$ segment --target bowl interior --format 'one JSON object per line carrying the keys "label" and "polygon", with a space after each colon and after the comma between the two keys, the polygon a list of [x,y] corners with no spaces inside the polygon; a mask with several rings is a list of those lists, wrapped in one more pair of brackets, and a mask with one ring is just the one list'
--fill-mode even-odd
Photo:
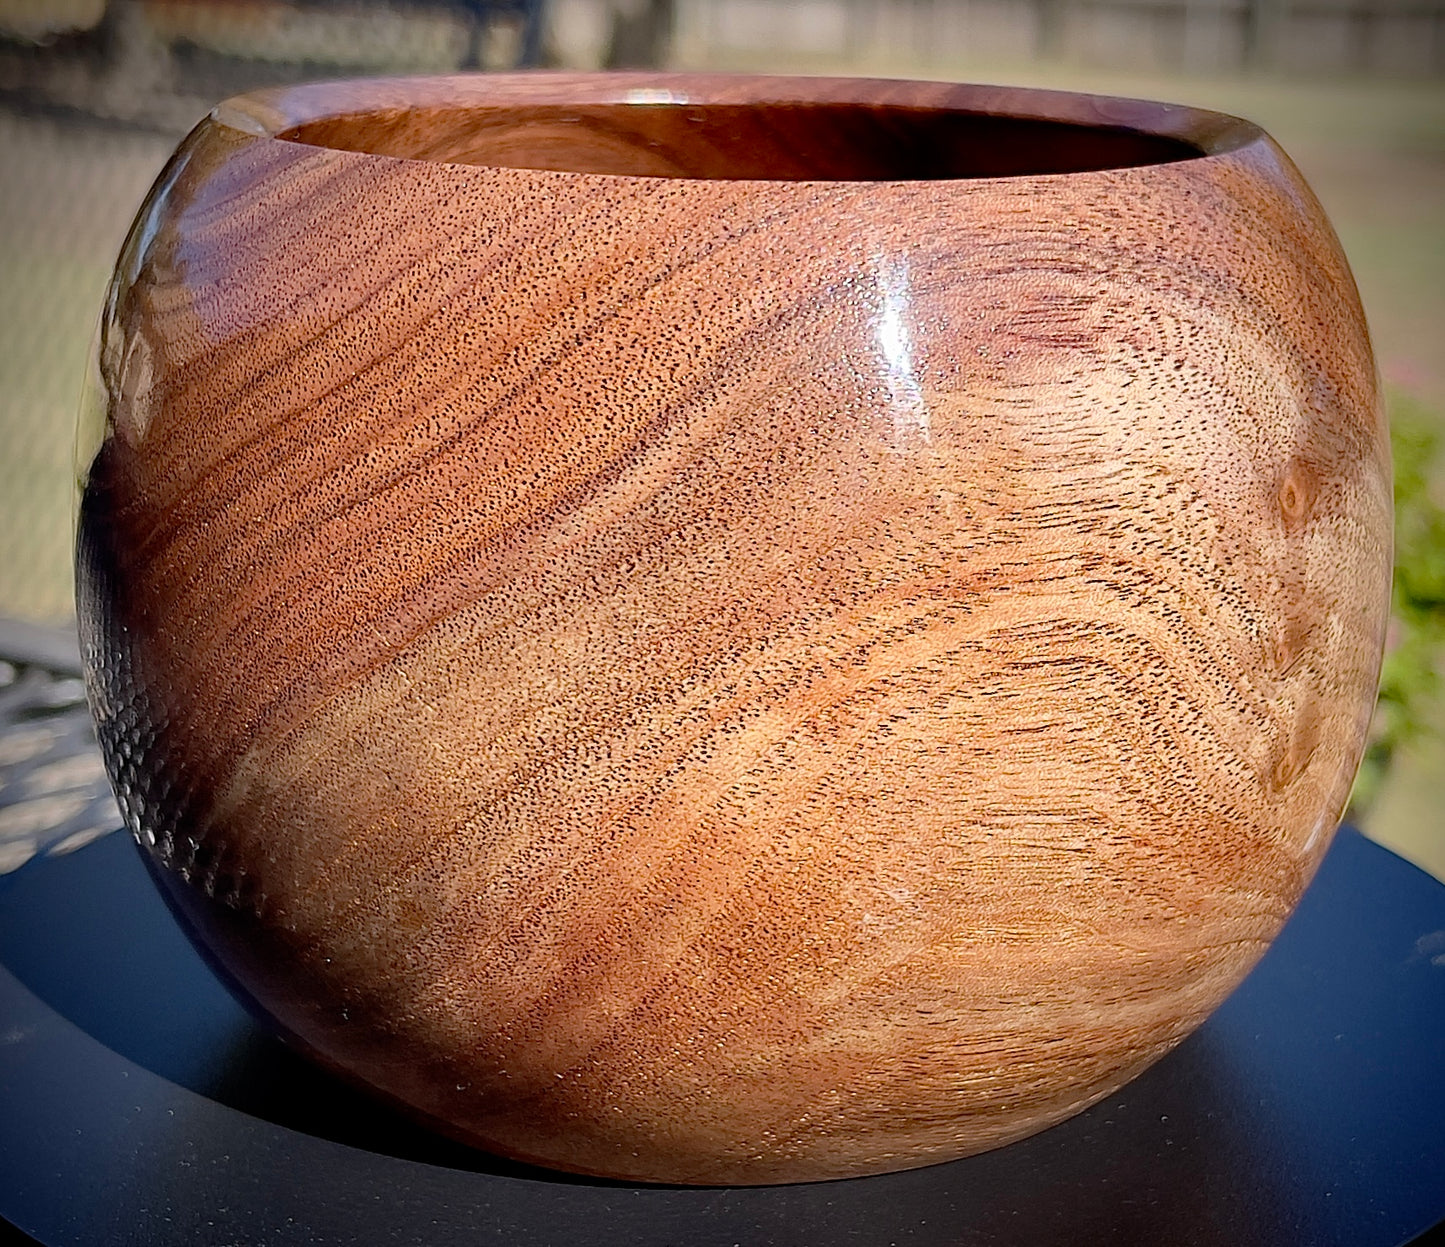
{"label": "bowl interior", "polygon": [[308,120],[279,131],[276,137],[315,146],[427,161],[585,173],[729,180],[899,181],[1072,173],[1166,163],[1205,156],[1206,148],[1181,138],[1117,126],[942,107],[841,102],[675,103],[643,91],[621,102],[513,105],[462,104],[364,109]]}

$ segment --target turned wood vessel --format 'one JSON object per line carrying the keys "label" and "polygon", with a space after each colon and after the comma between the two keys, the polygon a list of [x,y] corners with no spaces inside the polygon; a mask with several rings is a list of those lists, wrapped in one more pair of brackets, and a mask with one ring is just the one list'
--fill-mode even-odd
{"label": "turned wood vessel", "polygon": [[1334,234],[1293,166],[1263,132],[1242,120],[1166,105],[947,84],[796,79],[548,75],[369,81],[266,91],[222,104],[183,143],[141,211],[108,295],[83,443],[77,596],[94,710],[126,819],[182,921],[240,993],[310,1055],[461,1139],[508,1156],[597,1175],[688,1183],[775,1183],[882,1171],[970,1154],[1039,1130],[1111,1092],[1183,1038],[1237,985],[1284,922],[1328,845],[1361,753],[1377,675],[1391,574],[1388,442],[1358,298]]}

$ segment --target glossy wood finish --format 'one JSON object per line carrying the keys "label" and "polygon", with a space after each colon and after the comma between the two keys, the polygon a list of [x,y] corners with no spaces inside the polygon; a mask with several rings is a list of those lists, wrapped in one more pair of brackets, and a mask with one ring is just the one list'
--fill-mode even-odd
{"label": "glossy wood finish", "polygon": [[[231,100],[197,129],[160,180],[122,256],[104,319],[77,555],[82,631],[100,733],[127,817],[178,910],[226,974],[299,1045],[459,1136],[508,1155],[584,1172],[672,1182],[777,1182],[886,1170],[974,1152],[1042,1128],[1106,1094],[1179,1041],[1240,981],[1287,916],[1326,849],[1364,743],[1390,584],[1389,463],[1373,365],[1353,282],[1320,208],[1277,147],[1246,122],[1159,105],[935,84],[752,79],[535,76],[330,84]],[[945,177],[927,177],[924,136],[954,132]]]}

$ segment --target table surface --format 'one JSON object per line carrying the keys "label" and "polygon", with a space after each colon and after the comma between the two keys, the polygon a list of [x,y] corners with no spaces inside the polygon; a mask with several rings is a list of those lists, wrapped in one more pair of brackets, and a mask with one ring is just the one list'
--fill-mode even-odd
{"label": "table surface", "polygon": [[[635,1186],[554,1174],[493,1159],[433,1136],[307,1064],[257,1026],[220,986],[174,924],[127,835],[96,835],[94,801],[82,814],[72,793],[61,837],[35,830],[0,872],[0,1216],[45,1244],[592,1244],[618,1247],[891,1244],[1196,1244],[1397,1247],[1445,1219],[1445,887],[1354,831],[1342,830],[1293,919],[1250,978],[1192,1038],[1108,1101],[1031,1139],[963,1161],[881,1177],[785,1187],[704,1189]],[[41,696],[43,665],[61,661],[34,650],[11,662],[10,690],[24,685],[26,713],[0,727],[0,814],[19,807],[13,739],[77,713],[72,694]],[[57,765],[56,750],[86,757],[73,723],[50,742],[42,768],[90,793],[88,764]]]}

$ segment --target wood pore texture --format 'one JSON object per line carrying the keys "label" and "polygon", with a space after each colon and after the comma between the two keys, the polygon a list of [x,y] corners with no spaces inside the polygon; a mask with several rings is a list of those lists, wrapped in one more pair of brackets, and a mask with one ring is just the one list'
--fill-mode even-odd
{"label": "wood pore texture", "polygon": [[[462,1138],[510,1157],[641,1181],[752,1183],[839,1177],[949,1159],[1027,1135],[1106,1095],[1189,1033],[1246,974],[1288,915],[1327,847],[1363,746],[1381,651],[1390,573],[1389,463],[1373,365],[1352,278],[1317,203],[1271,140],[1242,122],[1164,106],[932,84],[694,78],[543,77],[366,82],[265,93],[223,105],[187,139],[141,212],[105,312],[80,522],[79,597],[94,709],[126,816],[173,901],[224,971],[303,1049]],[[916,127],[958,136],[938,177]]]}

